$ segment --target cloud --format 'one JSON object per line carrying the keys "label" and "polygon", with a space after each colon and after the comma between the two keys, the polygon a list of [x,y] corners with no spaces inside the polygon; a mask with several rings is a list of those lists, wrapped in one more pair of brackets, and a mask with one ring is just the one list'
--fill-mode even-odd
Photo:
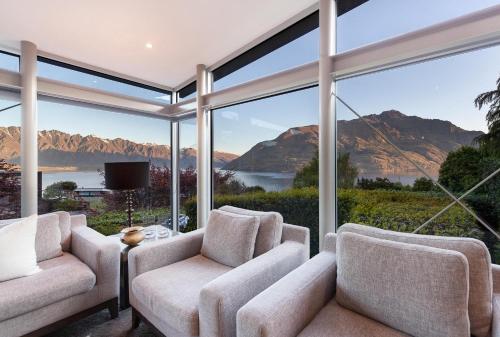
{"label": "cloud", "polygon": [[258,119],[252,118],[251,119],[251,123],[252,125],[277,131],[282,132],[286,131],[288,128],[275,124]]}
{"label": "cloud", "polygon": [[163,96],[159,96],[155,97],[155,99],[167,101],[170,101],[170,95],[161,95]]}
{"label": "cloud", "polygon": [[225,110],[221,112],[222,117],[226,119],[233,120],[239,120],[239,116],[238,113],[231,111],[230,111]]}

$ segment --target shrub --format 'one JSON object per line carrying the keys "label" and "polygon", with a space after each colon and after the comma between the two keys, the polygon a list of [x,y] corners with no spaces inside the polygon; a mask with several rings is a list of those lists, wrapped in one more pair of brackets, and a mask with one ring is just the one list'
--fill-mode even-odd
{"label": "shrub", "polygon": [[[350,190],[356,201],[349,217],[349,221],[385,229],[403,232],[412,232],[440,211],[451,202],[451,198],[435,193],[425,193],[402,191],[388,191],[378,190],[372,191]],[[470,214],[458,205],[452,207],[418,233],[422,234],[452,236],[473,237],[483,239],[483,231]]]}
{"label": "shrub", "polygon": [[434,184],[432,180],[425,177],[420,177],[415,180],[412,189],[414,191],[421,192],[425,192],[432,191],[434,187]]}
{"label": "shrub", "polygon": [[463,192],[472,187],[481,180],[481,160],[482,156],[480,151],[476,148],[464,146],[452,152],[448,153],[447,157],[441,166],[439,172],[439,182],[446,187],[455,192]]}
{"label": "shrub", "polygon": [[[278,192],[264,192],[250,193],[238,195],[215,195],[214,203],[214,207],[218,208],[224,205],[230,205],[243,208],[264,211],[276,211],[282,214],[286,223],[302,226],[309,228],[310,232],[311,254],[317,254],[318,250],[319,226],[319,198],[318,189],[313,187],[308,188],[294,189]],[[341,223],[346,222],[354,201],[352,197],[347,193],[341,191],[339,194],[338,210]],[[187,231],[192,230],[196,228],[196,199],[190,199],[184,205],[184,212],[189,216],[190,220]]]}
{"label": "shrub", "polygon": [[389,190],[394,190],[396,191],[404,189],[404,186],[399,182],[392,182],[387,178],[376,177],[375,179],[361,178],[357,180],[357,187],[364,190],[374,190],[378,189]]}
{"label": "shrub", "polygon": [[[450,199],[442,194],[430,192],[393,191],[381,190],[340,189],[338,193],[338,204],[339,224],[351,222],[397,231],[412,232],[449,204]],[[308,227],[311,235],[311,255],[318,253],[319,196],[317,188],[304,188],[277,192],[267,192],[238,195],[216,195],[214,202],[215,209],[226,204],[249,209],[280,212],[287,223]],[[473,237],[480,239],[484,239],[484,232],[475,221],[472,216],[459,206],[454,206],[420,231],[420,234]],[[191,218],[187,230],[196,229],[196,199],[190,199],[185,203],[184,212]]]}
{"label": "shrub", "polygon": [[82,207],[81,202],[77,200],[69,199],[60,199],[62,200],[57,200],[53,202],[52,207],[52,211],[66,211],[68,212],[80,210]]}
{"label": "shrub", "polygon": [[[115,210],[117,211],[109,211],[102,214],[87,217],[88,226],[105,235],[111,235],[119,233],[121,229],[127,227],[127,222],[128,220],[126,211]],[[147,210],[141,210],[137,211],[132,214],[132,225],[143,225],[143,220],[145,215],[151,215],[157,217],[168,217],[170,213],[170,208],[155,208],[149,211]]]}
{"label": "shrub", "polygon": [[71,181],[60,181],[47,186],[43,193],[43,198],[48,199],[60,199],[64,197],[70,196],[73,191],[77,188],[77,184],[75,182]]}

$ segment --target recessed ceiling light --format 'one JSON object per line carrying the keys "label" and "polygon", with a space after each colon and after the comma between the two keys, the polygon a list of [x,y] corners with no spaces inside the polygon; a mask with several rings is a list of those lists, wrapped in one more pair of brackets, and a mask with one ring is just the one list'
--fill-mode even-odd
{"label": "recessed ceiling light", "polygon": [[153,46],[152,43],[146,43],[145,47],[146,45],[146,48],[151,49],[152,49]]}

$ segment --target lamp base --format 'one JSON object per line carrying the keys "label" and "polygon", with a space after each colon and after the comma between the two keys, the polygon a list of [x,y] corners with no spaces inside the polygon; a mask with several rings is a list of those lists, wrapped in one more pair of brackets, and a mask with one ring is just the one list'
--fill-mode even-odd
{"label": "lamp base", "polygon": [[133,190],[128,190],[126,191],[127,197],[127,202],[126,200],[127,206],[127,212],[128,226],[129,228],[132,227],[132,217],[133,207],[132,209],[133,203]]}

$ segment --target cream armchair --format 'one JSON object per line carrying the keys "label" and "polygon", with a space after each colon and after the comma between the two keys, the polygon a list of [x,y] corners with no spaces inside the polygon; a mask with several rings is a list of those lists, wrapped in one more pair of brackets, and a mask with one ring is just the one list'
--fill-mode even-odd
{"label": "cream armchair", "polygon": [[[261,293],[240,309],[237,315],[237,337],[323,337],[352,337],[453,336],[500,337],[500,295],[492,293],[500,288],[497,282],[492,282],[492,268],[490,256],[486,247],[482,242],[474,239],[430,236],[400,233],[354,224],[347,224],[340,227],[338,235],[328,234],[325,238],[323,251]],[[493,265],[494,278],[500,277],[500,267]]]}
{"label": "cream armchair", "polygon": [[[255,255],[249,260],[236,266],[232,260],[239,255],[227,242],[234,227],[226,226],[223,232],[213,232],[212,223],[231,222],[227,214],[218,215],[218,219],[213,219],[213,210],[206,229],[201,229],[166,240],[138,247],[131,251],[129,257],[130,300],[133,310],[133,325],[138,326],[140,319],[151,325],[158,333],[168,336],[201,336],[205,337],[226,336],[236,336],[236,313],[245,303],[307,260],[309,256],[309,232],[307,228],[282,223],[282,217],[276,213],[253,212],[234,208],[222,208],[228,211],[243,213],[241,221],[253,221],[259,217],[260,226],[251,250]],[[215,251],[210,252],[206,245],[215,241],[223,244]],[[240,246],[244,246],[248,243],[246,239],[240,241]]]}
{"label": "cream armchair", "polygon": [[[118,316],[119,279],[120,268],[120,247],[118,242],[101,234],[86,226],[86,219],[84,215],[71,216],[66,212],[57,212],[39,216],[38,221],[35,247],[40,271],[33,275],[2,282],[0,282],[0,337],[27,336],[41,336],[84,316],[108,308],[113,319]],[[0,226],[17,220],[1,221]]]}

